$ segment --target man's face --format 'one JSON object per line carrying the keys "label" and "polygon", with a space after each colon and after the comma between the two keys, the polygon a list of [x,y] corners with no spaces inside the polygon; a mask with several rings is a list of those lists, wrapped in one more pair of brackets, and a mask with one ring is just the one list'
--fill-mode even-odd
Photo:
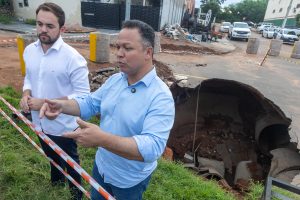
{"label": "man's face", "polygon": [[117,61],[121,71],[129,75],[137,75],[145,65],[146,61],[146,59],[149,59],[149,55],[147,53],[147,48],[144,47],[140,34],[137,29],[131,29],[125,28],[120,31],[117,42]]}
{"label": "man's face", "polygon": [[59,27],[58,19],[53,13],[46,11],[40,10],[37,15],[36,24],[37,22],[37,33],[39,40],[40,38],[41,43],[46,45],[50,45],[54,44],[59,37],[61,32],[63,32],[64,28],[65,27]]}

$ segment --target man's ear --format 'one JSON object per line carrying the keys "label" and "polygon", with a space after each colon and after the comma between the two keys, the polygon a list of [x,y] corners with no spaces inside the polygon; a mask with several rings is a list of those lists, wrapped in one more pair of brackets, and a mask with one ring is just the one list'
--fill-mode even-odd
{"label": "man's ear", "polygon": [[60,29],[60,33],[64,33],[66,29],[65,25],[63,25]]}
{"label": "man's ear", "polygon": [[145,55],[146,53],[146,59],[152,59],[153,55],[153,48],[151,47],[147,47],[146,50]]}

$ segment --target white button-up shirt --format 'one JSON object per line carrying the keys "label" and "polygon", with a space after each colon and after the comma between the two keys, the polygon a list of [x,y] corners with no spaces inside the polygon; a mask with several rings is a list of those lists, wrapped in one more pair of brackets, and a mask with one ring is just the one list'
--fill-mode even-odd
{"label": "white button-up shirt", "polygon": [[[90,90],[88,76],[87,62],[76,50],[64,42],[60,36],[59,38],[46,53],[43,52],[41,44],[39,40],[31,44],[26,47],[23,55],[26,67],[26,75],[24,81],[23,91],[28,89],[31,90],[31,96],[35,98],[42,98],[53,99],[67,96],[70,99],[79,96],[89,94]],[[39,119],[39,111],[31,111],[33,122],[38,130],[42,130],[47,134],[59,136],[65,132],[74,130],[78,126],[74,117],[69,115],[61,114],[54,120],[48,120],[45,116],[43,119]]]}

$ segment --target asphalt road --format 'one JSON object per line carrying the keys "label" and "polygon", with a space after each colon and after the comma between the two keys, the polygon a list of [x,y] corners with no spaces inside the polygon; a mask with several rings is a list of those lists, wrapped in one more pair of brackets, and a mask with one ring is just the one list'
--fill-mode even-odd
{"label": "asphalt road", "polygon": [[[199,84],[204,80],[214,78],[233,80],[246,84],[257,89],[267,98],[275,103],[284,112],[286,116],[292,119],[292,123],[290,133],[292,140],[298,143],[298,149],[300,145],[298,142],[300,137],[300,60],[290,58],[293,46],[285,44],[282,45],[281,52],[279,57],[274,57],[268,56],[266,60],[262,66],[259,65],[263,59],[269,47],[271,40],[263,38],[258,33],[252,33],[252,37],[256,37],[260,39],[260,44],[258,52],[256,55],[246,53],[247,42],[240,40],[231,41],[228,39],[229,43],[235,45],[236,49],[231,53],[223,55],[210,55],[172,54],[163,53],[156,55],[156,59],[166,64],[177,74],[183,75],[188,77],[190,83],[195,85]],[[205,64],[204,67],[199,67],[199,64]]]}

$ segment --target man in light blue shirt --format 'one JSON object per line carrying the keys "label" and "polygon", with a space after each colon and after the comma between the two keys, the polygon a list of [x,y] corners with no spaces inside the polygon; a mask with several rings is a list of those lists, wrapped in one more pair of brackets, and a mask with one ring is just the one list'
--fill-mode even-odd
{"label": "man in light blue shirt", "polygon": [[[110,77],[103,86],[89,96],[81,97],[66,101],[62,100],[47,100],[43,106],[40,113],[40,117],[46,116],[50,119],[54,119],[61,113],[69,114],[79,116],[85,120],[97,114],[101,115],[101,122],[100,127],[96,125],[77,119],[80,129],[70,133],[65,133],[64,136],[75,139],[78,143],[86,147],[99,147],[96,156],[93,172],[93,176],[99,183],[102,187],[118,199],[131,200],[142,199],[142,195],[148,185],[152,173],[155,169],[157,165],[157,160],[162,154],[165,148],[174,120],[175,111],[174,107],[174,103],[171,92],[164,82],[157,76],[155,68],[152,63],[154,43],[154,31],[150,26],[140,21],[134,20],[129,20],[124,23],[122,29],[119,34],[117,44],[117,59],[121,72]],[[104,199],[96,190],[92,189],[92,199]]]}

